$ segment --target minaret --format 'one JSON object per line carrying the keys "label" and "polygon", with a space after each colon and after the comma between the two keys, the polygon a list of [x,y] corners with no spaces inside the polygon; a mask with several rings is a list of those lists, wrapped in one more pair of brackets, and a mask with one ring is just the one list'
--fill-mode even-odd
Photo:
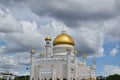
{"label": "minaret", "polygon": [[93,65],[93,69],[96,70],[96,59],[94,57],[92,60]]}
{"label": "minaret", "polygon": [[93,76],[95,79],[96,80],[96,59],[94,58],[92,59],[93,67],[92,65],[93,72]]}
{"label": "minaret", "polygon": [[82,55],[84,65],[87,65],[86,60],[87,59],[87,55],[85,54]]}
{"label": "minaret", "polygon": [[78,71],[77,66],[77,55],[78,51],[76,50],[74,50],[75,58],[74,56],[75,60],[75,80],[77,80],[78,74],[78,72],[77,69]]}
{"label": "minaret", "polygon": [[34,80],[34,59],[35,55],[33,54],[35,54],[35,50],[33,50],[35,49],[31,50],[31,55],[30,68],[30,80]]}
{"label": "minaret", "polygon": [[67,52],[67,80],[70,80],[71,78],[71,48],[68,47],[67,50],[68,54]]}
{"label": "minaret", "polygon": [[45,39],[46,43],[45,47],[46,49],[45,57],[48,58],[52,55],[51,43],[51,39],[48,35]]}

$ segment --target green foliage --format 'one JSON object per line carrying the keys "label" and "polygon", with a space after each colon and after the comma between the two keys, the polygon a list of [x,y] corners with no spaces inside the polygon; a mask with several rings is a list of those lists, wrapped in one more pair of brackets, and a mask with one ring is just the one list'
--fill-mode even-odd
{"label": "green foliage", "polygon": [[99,76],[98,75],[97,80],[105,80],[105,77],[103,76]]}
{"label": "green foliage", "polygon": [[30,80],[29,76],[28,75],[26,76],[19,76],[14,79],[16,80]]}
{"label": "green foliage", "polygon": [[0,80],[6,80],[1,78],[0,78]]}
{"label": "green foliage", "polygon": [[65,78],[63,78],[63,80],[68,80]]}
{"label": "green foliage", "polygon": [[[118,74],[113,74],[115,75],[110,75],[107,77],[106,77],[106,80],[116,80],[120,80],[120,75]],[[14,79],[16,80],[30,80],[29,76],[28,75],[26,76],[19,76]],[[103,79],[96,79],[99,80],[105,80],[105,78],[103,78],[102,77],[104,76],[98,76],[100,77]],[[65,78],[63,78],[63,80],[68,80]],[[59,79],[57,78],[57,80],[61,80]],[[53,78],[49,79],[51,80]],[[0,80],[4,80],[2,79],[0,79]]]}
{"label": "green foliage", "polygon": [[111,75],[106,78],[106,80],[120,80],[120,75],[118,74],[113,74],[115,75]]}
{"label": "green foliage", "polygon": [[101,76],[99,76],[98,75],[97,80],[116,80],[120,80],[120,75],[118,74],[113,74],[115,75],[111,75],[107,76],[106,79],[104,78],[106,77]]}

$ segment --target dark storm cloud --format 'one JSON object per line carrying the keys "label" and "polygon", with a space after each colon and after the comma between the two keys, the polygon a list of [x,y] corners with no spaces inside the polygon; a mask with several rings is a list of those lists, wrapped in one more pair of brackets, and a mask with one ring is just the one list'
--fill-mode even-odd
{"label": "dark storm cloud", "polygon": [[28,0],[0,0],[1,5],[2,4],[9,5],[14,3],[25,2]]}
{"label": "dark storm cloud", "polygon": [[71,25],[69,24],[74,25],[78,23],[78,21],[95,20],[102,20],[111,18],[115,16],[119,15],[119,7],[116,7],[120,4],[115,1],[117,0],[105,0],[107,1],[99,0],[85,0],[87,1],[83,0],[27,0],[29,1],[29,5],[32,10],[32,11],[41,16],[47,16],[55,18],[65,23]]}
{"label": "dark storm cloud", "polygon": [[119,7],[120,9],[120,1],[116,0],[104,0],[106,1],[102,0],[0,0],[0,3],[5,5],[5,6],[9,5],[13,6],[14,5],[18,5],[22,4],[23,5],[24,3],[24,6],[28,6],[32,11],[38,15],[43,17],[44,16],[51,17],[53,18],[61,21],[69,26],[78,26],[78,25],[80,21],[84,21],[95,20],[93,21],[100,20],[104,20],[109,19],[113,17],[118,16],[120,12]]}
{"label": "dark storm cloud", "polygon": [[26,1],[28,0],[0,0],[0,5],[5,6],[3,7],[7,7],[10,8],[8,7],[21,6],[25,6],[26,5]]}

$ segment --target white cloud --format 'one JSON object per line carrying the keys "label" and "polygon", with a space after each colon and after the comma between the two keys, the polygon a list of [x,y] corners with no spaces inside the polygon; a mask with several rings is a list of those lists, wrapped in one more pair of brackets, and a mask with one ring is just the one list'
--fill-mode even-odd
{"label": "white cloud", "polygon": [[26,66],[30,65],[30,52],[22,52],[24,53],[20,53],[16,54],[16,59],[18,60],[16,60],[20,68],[22,66]]}
{"label": "white cloud", "polygon": [[[63,29],[63,24],[58,21],[53,20],[55,19],[50,19],[51,21],[45,25],[38,28],[37,24],[34,22],[25,21],[21,21],[20,23],[22,27],[21,30],[24,32],[20,33],[15,32],[17,33],[6,34],[6,38],[8,42],[8,44],[5,49],[4,51],[7,53],[10,52],[20,52],[27,51],[33,48],[37,49],[41,49],[42,50],[44,46],[45,42],[44,41],[44,37],[48,36],[48,35],[52,37],[54,39],[57,34],[61,33],[62,27]],[[90,27],[83,27],[72,29],[68,27],[65,27],[65,29],[67,32],[69,34],[73,36],[76,42],[77,49],[82,50],[89,54],[97,54],[97,56],[102,56],[104,51],[103,46],[102,48],[103,44],[103,36],[102,32],[97,31],[99,30],[88,28]],[[85,26],[87,25],[82,25]],[[15,26],[18,27],[20,26]],[[81,42],[82,40],[82,44]],[[79,33],[81,34],[78,34]],[[80,44],[77,44],[78,43]]]}
{"label": "white cloud", "polygon": [[19,74],[22,76],[30,75],[30,72],[27,71],[27,72]]}
{"label": "white cloud", "polygon": [[[42,51],[44,44],[44,36],[37,31],[37,24],[35,22],[23,21],[18,23],[21,24],[22,28],[21,26],[22,33],[20,32],[21,33],[17,32],[12,31],[15,33],[9,33],[9,34],[7,33],[3,35],[5,36],[3,40],[5,40],[7,44],[4,49],[2,48],[4,50],[0,50],[4,52],[2,53],[8,53],[21,52],[28,51],[33,48],[38,49],[36,50],[41,49]],[[16,26],[16,28],[18,27],[20,26]]]}
{"label": "white cloud", "polygon": [[[114,11],[115,13],[115,2],[112,0],[105,0],[107,1],[101,0],[97,0],[99,1],[94,0],[88,1],[90,0],[69,0],[59,1],[53,0],[51,1],[47,0],[47,2],[43,0],[28,0],[29,2],[28,6],[29,4],[31,8],[34,12],[39,13],[39,15],[47,15],[54,16],[58,18],[62,17],[61,18],[65,17],[63,18],[68,19],[75,19],[73,18],[79,19],[88,18],[92,18],[97,15],[100,19],[100,16],[103,17],[103,15],[109,16],[115,14]],[[40,5],[35,5],[38,4]],[[98,6],[100,7],[95,7]],[[89,7],[90,6],[92,7]],[[93,17],[90,17],[91,16]]]}
{"label": "white cloud", "polygon": [[16,32],[21,32],[22,31],[21,28],[22,27],[19,22],[18,22],[16,18],[13,18],[15,17],[11,15],[11,13],[6,11],[6,9],[2,9],[0,6],[0,34],[2,32],[3,33]]}
{"label": "white cloud", "polygon": [[102,26],[101,31],[104,32],[105,36],[106,37],[107,37],[109,41],[120,41],[120,36],[119,38],[120,34],[120,26],[119,28],[120,22],[120,16],[119,16],[112,18],[105,21],[103,23],[101,26]]}
{"label": "white cloud", "polygon": [[16,68],[17,65],[16,58],[13,56],[12,55],[0,54],[0,70],[3,71],[7,71],[14,72]]}
{"label": "white cloud", "polygon": [[104,50],[103,46],[102,48],[103,44],[103,36],[102,32],[98,31],[99,30],[92,29],[88,27],[82,27],[78,28],[77,27],[74,31],[73,29],[73,37],[75,38],[76,46],[77,49],[80,50],[80,54],[83,53],[87,53],[89,55],[93,55],[97,57],[103,56]]}
{"label": "white cloud", "polygon": [[112,49],[110,53],[112,55],[110,56],[114,56],[112,57],[116,56],[119,51],[119,45],[116,45],[116,47]]}
{"label": "white cloud", "polygon": [[118,54],[118,49],[114,48],[113,48],[111,52],[110,51],[111,56],[116,56],[117,52]]}
{"label": "white cloud", "polygon": [[[43,35],[38,32],[37,27],[38,27],[36,23],[35,22],[23,21],[18,21],[12,14],[1,9],[0,8],[1,13],[0,14],[3,14],[1,15],[0,16],[0,41],[5,41],[6,43],[6,45],[1,45],[0,48],[0,70],[3,71],[9,71],[13,73],[14,71],[15,73],[16,74],[20,74],[16,70],[18,66],[18,65],[25,66],[27,64],[29,64],[30,58],[28,57],[30,57],[28,52],[32,49],[35,48],[33,49],[40,50],[40,49],[43,50],[44,48],[44,44],[43,46],[44,42]],[[17,57],[16,54],[18,54],[18,53],[22,55],[22,56]],[[21,61],[16,61],[19,60]]]}
{"label": "white cloud", "polygon": [[100,73],[105,76],[116,74],[120,74],[120,67],[115,65],[105,65],[103,69],[103,72]]}

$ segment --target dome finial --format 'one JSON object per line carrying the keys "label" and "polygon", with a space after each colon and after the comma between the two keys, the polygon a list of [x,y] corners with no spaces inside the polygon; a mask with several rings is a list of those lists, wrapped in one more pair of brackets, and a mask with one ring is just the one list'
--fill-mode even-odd
{"label": "dome finial", "polygon": [[66,32],[64,29],[65,25],[63,23],[63,27],[61,32],[63,33],[61,34],[65,34]]}
{"label": "dome finial", "polygon": [[66,34],[66,31],[62,31],[62,34]]}

